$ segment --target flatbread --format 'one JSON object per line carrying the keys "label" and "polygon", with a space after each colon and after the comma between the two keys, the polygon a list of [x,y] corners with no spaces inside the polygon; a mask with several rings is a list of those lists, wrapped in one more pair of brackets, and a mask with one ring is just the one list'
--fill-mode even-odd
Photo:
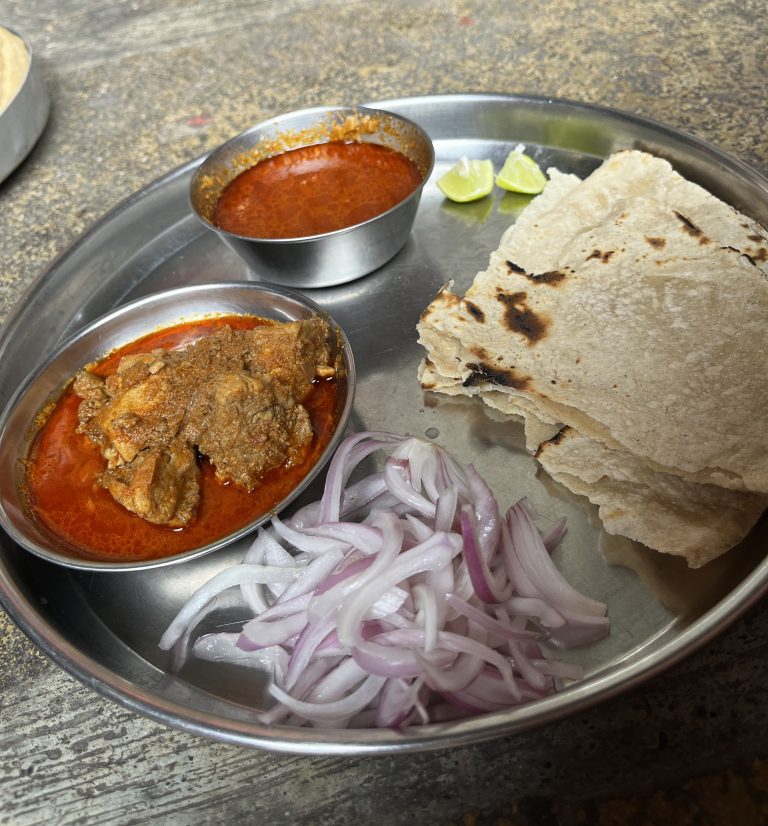
{"label": "flatbread", "polygon": [[[528,449],[534,450],[564,424],[597,444],[593,451],[610,450],[618,461],[642,463],[649,473],[671,475],[692,486],[686,495],[692,502],[699,488],[711,486],[747,493],[768,494],[768,381],[768,354],[763,344],[768,316],[768,240],[764,229],[676,173],[667,162],[637,151],[614,155],[585,181],[550,170],[550,183],[510,229],[463,299],[446,288],[423,313],[418,330],[428,355],[419,372],[423,386],[443,392],[477,395],[496,408],[525,418]],[[695,559],[692,550],[676,539],[666,550]],[[732,533],[722,530],[724,539],[710,542],[712,550],[730,542]]]}
{"label": "flatbread", "polygon": [[600,518],[608,533],[626,536],[651,547],[665,547],[674,555],[684,556],[691,567],[699,567],[737,544],[754,525],[768,505],[768,496],[688,482],[675,475],[654,471],[631,454],[613,450],[567,426],[557,436],[539,446],[536,457],[546,471],[572,491],[586,496],[597,506]]}
{"label": "flatbread", "polygon": [[679,175],[666,160],[639,151],[627,151],[614,154],[582,182],[576,176],[549,169],[550,181],[541,196],[537,197],[503,236],[498,253],[503,257],[519,254],[525,257],[525,263],[517,261],[531,273],[545,272],[551,268],[574,237],[603,223],[618,201],[633,198],[665,204],[682,213],[692,224],[688,231],[698,238],[710,238],[716,245],[733,247],[749,257],[768,274],[768,232],[756,222],[740,213],[702,188]]}

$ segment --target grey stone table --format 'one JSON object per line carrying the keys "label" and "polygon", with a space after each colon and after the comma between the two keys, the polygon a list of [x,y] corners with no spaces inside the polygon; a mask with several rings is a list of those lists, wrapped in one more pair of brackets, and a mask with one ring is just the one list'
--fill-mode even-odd
{"label": "grey stone table", "polygon": [[[50,261],[111,207],[155,178],[266,116],[306,106],[420,94],[484,91],[548,95],[594,102],[646,115],[692,132],[765,171],[768,167],[768,140],[765,129],[768,27],[764,0],[632,0],[597,4],[589,0],[384,2],[351,0],[113,0],[1,0],[0,21],[24,30],[34,42],[54,104],[48,128],[26,163],[0,187],[0,319]],[[768,607],[761,604],[710,645],[636,691],[543,729],[463,749],[419,755],[372,758],[316,758],[275,755],[212,742],[150,722],[102,698],[55,667],[2,615],[0,620],[0,823],[368,823],[543,824],[760,823],[768,821]]]}

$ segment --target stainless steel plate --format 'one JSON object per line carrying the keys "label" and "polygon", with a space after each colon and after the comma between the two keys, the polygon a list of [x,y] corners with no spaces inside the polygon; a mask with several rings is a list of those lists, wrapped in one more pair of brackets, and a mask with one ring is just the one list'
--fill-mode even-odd
{"label": "stainless steel plate", "polygon": [[[357,362],[358,380],[351,429],[386,429],[437,438],[463,462],[475,462],[505,505],[527,493],[545,524],[564,513],[571,529],[557,555],[557,562],[577,588],[608,603],[613,632],[605,641],[572,655],[587,668],[588,679],[560,694],[510,712],[398,732],[383,730],[334,731],[260,726],[252,716],[264,687],[252,673],[193,662],[172,677],[167,656],[156,647],[162,632],[183,601],[206,579],[241,556],[247,539],[198,560],[154,571],[111,574],[66,572],[21,550],[6,536],[0,537],[0,597],[11,616],[53,660],[104,694],[159,721],[229,742],[304,753],[355,753],[442,748],[517,732],[589,707],[660,672],[714,636],[762,596],[768,586],[765,519],[742,546],[700,570],[690,572],[683,562],[604,535],[591,507],[536,472],[535,462],[523,451],[521,429],[478,404],[422,394],[414,376],[421,353],[414,334],[417,317],[442,284],[452,277],[463,291],[526,201],[497,191],[493,197],[468,205],[445,204],[435,185],[436,178],[463,155],[492,158],[498,167],[511,147],[521,141],[540,163],[585,175],[616,149],[641,148],[668,158],[679,171],[764,224],[768,224],[768,180],[710,145],[674,130],[618,112],[551,99],[498,96],[451,96],[382,101],[372,105],[399,112],[424,126],[435,143],[437,163],[425,190],[411,239],[387,266],[356,282],[310,293],[346,330]],[[110,213],[41,277],[15,309],[0,338],[0,401],[2,405],[24,377],[60,340],[119,303],[159,290],[189,284],[257,278],[212,232],[202,229],[190,213],[185,194],[197,161],[169,174]],[[226,608],[217,618],[224,623],[238,618]],[[142,623],[135,622],[136,600],[143,606]]]}

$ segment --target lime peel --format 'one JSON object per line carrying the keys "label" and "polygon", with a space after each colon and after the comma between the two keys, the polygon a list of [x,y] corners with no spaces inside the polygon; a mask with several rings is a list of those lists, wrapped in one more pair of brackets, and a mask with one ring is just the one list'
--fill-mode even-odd
{"label": "lime peel", "polygon": [[494,184],[494,168],[491,160],[471,160],[463,156],[460,161],[437,180],[437,185],[440,190],[449,200],[462,203],[478,200],[486,196],[492,192]]}
{"label": "lime peel", "polygon": [[496,177],[496,183],[499,187],[508,191],[526,194],[538,194],[542,192],[547,182],[547,178],[538,165],[533,159],[523,153],[522,147],[518,146],[510,152],[500,172]]}

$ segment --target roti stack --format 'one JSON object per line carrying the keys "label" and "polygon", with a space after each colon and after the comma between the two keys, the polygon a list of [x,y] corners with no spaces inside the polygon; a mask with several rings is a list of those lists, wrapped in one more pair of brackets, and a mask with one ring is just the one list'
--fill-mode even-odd
{"label": "roti stack", "polygon": [[768,347],[768,234],[762,227],[675,172],[667,161],[635,150],[612,155],[586,180],[549,169],[549,183],[502,238],[500,245],[462,299],[446,287],[422,314],[418,333],[427,353],[418,373],[424,389],[480,397],[488,405],[524,419],[527,445],[547,472],[573,491],[596,503],[606,531],[627,536],[663,552],[683,556],[691,567],[699,567],[740,542],[768,505]]}

